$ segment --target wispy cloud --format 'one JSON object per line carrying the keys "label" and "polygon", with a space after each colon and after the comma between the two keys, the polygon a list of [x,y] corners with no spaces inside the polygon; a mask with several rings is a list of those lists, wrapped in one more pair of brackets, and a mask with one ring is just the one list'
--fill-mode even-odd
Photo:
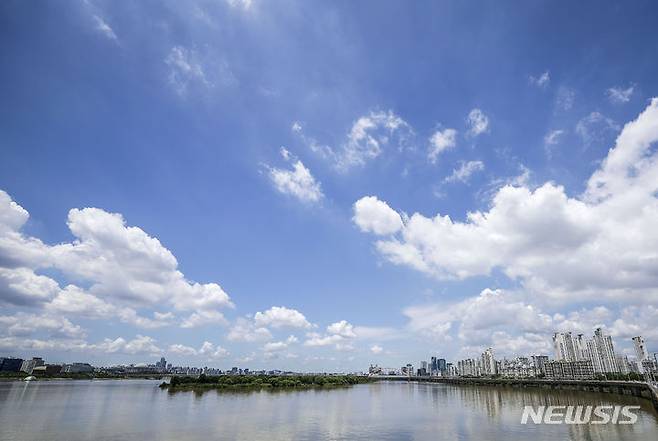
{"label": "wispy cloud", "polygon": [[114,31],[104,19],[98,15],[93,15],[93,19],[95,23],[95,29],[109,39],[114,41],[118,41],[118,38]]}
{"label": "wispy cloud", "polygon": [[353,124],[347,135],[345,142],[338,148],[334,148],[328,145],[322,144],[312,137],[306,135],[300,122],[294,122],[291,127],[292,132],[298,136],[313,151],[333,162],[336,169],[342,173],[359,166],[363,166],[368,162],[380,156],[386,147],[395,147],[399,150],[403,150],[408,147],[414,136],[414,132],[411,126],[402,118],[390,110],[386,111],[372,111],[358,118]]}
{"label": "wispy cloud", "polygon": [[561,86],[558,90],[555,101],[556,108],[560,110],[567,111],[574,107],[575,100],[576,94],[574,90],[564,86]]}
{"label": "wispy cloud", "polygon": [[549,85],[550,81],[550,75],[549,71],[546,71],[537,77],[532,75],[529,78],[530,85],[531,84],[540,88],[545,88]]}
{"label": "wispy cloud", "polygon": [[595,141],[600,140],[606,133],[620,131],[620,126],[615,121],[599,112],[595,111],[579,120],[576,126],[575,131],[581,138],[585,147],[587,147]]}
{"label": "wispy cloud", "polygon": [[544,144],[547,145],[554,145],[558,143],[560,138],[564,133],[564,130],[558,129],[557,129],[549,131],[545,136],[544,139]]}
{"label": "wispy cloud", "polygon": [[250,10],[253,4],[253,0],[226,0],[226,1],[231,7],[236,8],[240,8],[244,10]]}
{"label": "wispy cloud", "polygon": [[634,85],[630,85],[628,88],[624,89],[621,87],[612,87],[606,90],[606,94],[611,102],[616,103],[625,103],[629,102],[634,92]]}
{"label": "wispy cloud", "polygon": [[431,163],[436,163],[439,155],[445,151],[454,148],[456,145],[456,139],[457,131],[454,129],[449,128],[442,130],[438,130],[430,137],[429,142],[428,158]]}
{"label": "wispy cloud", "polygon": [[306,168],[302,162],[291,154],[288,150],[282,147],[280,153],[286,162],[292,162],[292,169],[287,169],[272,167],[268,167],[269,177],[275,188],[280,192],[294,197],[303,202],[318,202],[324,197],[320,184],[313,176],[308,168]]}
{"label": "wispy cloud", "polygon": [[468,132],[469,135],[475,137],[481,134],[488,132],[489,128],[489,119],[480,108],[473,108],[470,112],[467,118]]}
{"label": "wispy cloud", "polygon": [[444,179],[443,183],[451,183],[458,182],[467,183],[472,175],[476,173],[484,170],[485,166],[482,161],[477,160],[475,161],[461,162],[460,167],[453,170],[452,174]]}

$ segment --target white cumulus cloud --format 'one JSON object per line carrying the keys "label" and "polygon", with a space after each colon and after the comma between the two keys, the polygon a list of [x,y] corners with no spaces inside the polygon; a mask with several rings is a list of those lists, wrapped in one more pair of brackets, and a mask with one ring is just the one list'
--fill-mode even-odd
{"label": "white cumulus cloud", "polygon": [[429,142],[428,158],[431,163],[436,163],[439,155],[445,151],[454,148],[456,145],[456,138],[457,132],[455,129],[447,128],[443,130],[438,130],[431,135]]}
{"label": "white cumulus cloud", "polygon": [[439,278],[462,278],[489,274],[497,267],[511,278],[520,281],[526,289],[557,300],[616,299],[647,301],[658,299],[655,288],[658,284],[658,260],[655,255],[658,244],[658,201],[658,155],[653,147],[658,140],[658,99],[653,99],[651,103],[636,119],[625,126],[607,157],[590,178],[585,193],[575,197],[567,195],[564,188],[550,181],[534,189],[521,185],[506,185],[497,191],[488,210],[470,212],[464,221],[457,221],[440,214],[430,218],[416,212],[398,229],[379,231],[383,238],[375,242],[379,252],[393,263],[408,266]]}
{"label": "white cumulus cloud", "polygon": [[257,312],[254,316],[254,322],[257,327],[265,327],[280,328],[284,327],[299,328],[309,328],[312,326],[303,314],[299,311],[281,306],[275,306],[263,312]]}
{"label": "white cumulus cloud", "polygon": [[360,229],[365,232],[371,232],[380,235],[392,234],[400,230],[403,226],[402,217],[385,203],[374,196],[366,196],[355,202],[353,207],[354,211],[354,215],[353,220]]}
{"label": "white cumulus cloud", "polygon": [[305,167],[301,160],[292,157],[289,151],[282,147],[281,154],[286,161],[292,161],[292,168],[288,169],[269,167],[268,170],[270,179],[275,188],[281,193],[293,196],[303,202],[311,203],[320,201],[324,196],[321,189],[320,183],[314,178],[309,169]]}

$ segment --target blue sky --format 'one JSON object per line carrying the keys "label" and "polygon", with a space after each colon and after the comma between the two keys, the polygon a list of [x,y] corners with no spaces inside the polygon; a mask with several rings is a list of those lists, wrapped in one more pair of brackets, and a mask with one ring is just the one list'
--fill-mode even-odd
{"label": "blue sky", "polygon": [[188,2],[3,2],[0,6],[0,226],[0,353],[26,356],[40,354],[57,361],[88,360],[98,364],[149,361],[163,355],[176,363],[220,366],[276,367],[304,370],[362,370],[371,362],[393,367],[437,355],[451,358],[473,356],[490,345],[502,356],[550,352],[550,333],[565,329],[588,334],[603,325],[625,351],[632,335],[644,334],[650,350],[658,352],[658,238],[651,225],[657,218],[655,159],[658,49],[653,26],[657,8],[648,1],[601,6],[593,2],[483,2],[322,2],[217,0]]}

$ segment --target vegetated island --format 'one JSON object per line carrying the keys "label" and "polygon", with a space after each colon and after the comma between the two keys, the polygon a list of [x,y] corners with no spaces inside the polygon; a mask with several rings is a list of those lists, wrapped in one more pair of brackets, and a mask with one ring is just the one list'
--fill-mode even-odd
{"label": "vegetated island", "polygon": [[170,391],[191,390],[205,390],[212,389],[221,390],[252,389],[297,389],[320,388],[351,386],[357,384],[373,382],[371,378],[365,376],[349,375],[231,375],[209,376],[202,374],[198,377],[188,376],[172,376],[169,382],[163,382],[159,387]]}

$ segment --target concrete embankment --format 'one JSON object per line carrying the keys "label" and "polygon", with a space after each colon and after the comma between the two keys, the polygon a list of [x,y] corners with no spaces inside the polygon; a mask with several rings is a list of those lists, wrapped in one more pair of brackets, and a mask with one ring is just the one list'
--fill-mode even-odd
{"label": "concrete embankment", "polygon": [[658,388],[651,384],[644,382],[622,381],[582,380],[560,380],[493,378],[454,378],[432,377],[419,377],[383,376],[378,378],[384,380],[426,382],[431,382],[462,385],[472,385],[514,387],[521,388],[529,387],[559,390],[574,390],[610,393],[640,397],[651,401],[658,412]]}

